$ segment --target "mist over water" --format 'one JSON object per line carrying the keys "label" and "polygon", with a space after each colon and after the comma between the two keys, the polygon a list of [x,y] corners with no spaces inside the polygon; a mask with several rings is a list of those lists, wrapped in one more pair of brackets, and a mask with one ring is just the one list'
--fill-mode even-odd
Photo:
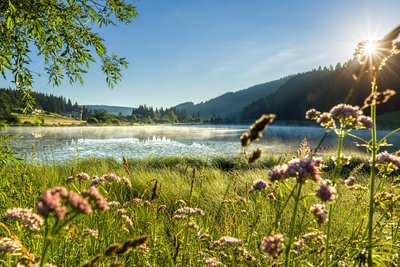
{"label": "mist over water", "polygon": [[[35,160],[42,161],[66,161],[71,160],[75,157],[81,158],[90,157],[113,158],[120,159],[124,156],[130,158],[142,158],[156,156],[187,156],[209,158],[217,156],[235,156],[241,153],[239,137],[249,127],[245,125],[223,125],[219,126],[207,125],[159,125],[155,126],[130,126],[80,127],[10,127],[4,133],[12,135],[11,146],[20,158],[32,158],[33,146]],[[271,126],[264,133],[264,137],[256,143],[267,152],[277,154],[296,150],[301,141],[306,137],[310,147],[315,147],[324,134],[324,129],[317,127]],[[335,149],[337,137],[331,132],[324,140],[323,147]],[[395,145],[391,150],[398,149],[400,144],[400,134],[398,133],[387,141]],[[363,149],[355,146],[355,139],[347,138],[344,145],[348,149]],[[355,133],[369,140],[369,131],[359,131]],[[385,136],[388,132],[380,131],[379,136]]]}

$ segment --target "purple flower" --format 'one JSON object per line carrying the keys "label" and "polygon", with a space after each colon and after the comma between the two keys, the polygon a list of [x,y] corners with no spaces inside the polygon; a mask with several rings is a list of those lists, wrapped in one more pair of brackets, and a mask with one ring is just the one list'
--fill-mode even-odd
{"label": "purple flower", "polygon": [[314,204],[310,209],[311,213],[316,217],[318,224],[322,224],[326,222],[327,214],[326,208],[325,205],[321,204]]}
{"label": "purple flower", "polygon": [[315,181],[321,180],[321,176],[320,167],[322,164],[322,159],[318,158],[313,159],[303,158],[301,159],[294,159],[288,162],[288,164],[274,167],[270,172],[269,175],[271,181],[283,180],[283,179],[291,177],[296,177],[299,183],[304,183],[308,179]]}
{"label": "purple flower", "polygon": [[316,196],[320,198],[322,201],[327,202],[331,202],[334,200],[336,192],[336,189],[333,187],[329,186],[323,183],[317,191]]}
{"label": "purple flower", "polygon": [[334,124],[334,122],[330,113],[325,112],[321,114],[320,114],[316,121],[319,124],[323,127],[327,129],[333,128]]}
{"label": "purple flower", "polygon": [[362,115],[357,118],[357,129],[361,129],[363,128],[370,129],[374,127],[374,124],[372,118],[369,117],[364,115]]}
{"label": "purple flower", "polygon": [[263,189],[269,186],[268,185],[264,180],[258,180],[256,181],[255,181],[251,189],[250,190],[251,192],[256,191],[262,190]]}
{"label": "purple flower", "polygon": [[283,244],[283,235],[279,234],[275,234],[277,235],[265,237],[261,245],[261,248],[263,252],[267,254],[269,258],[276,258],[280,255],[283,250],[284,245]]}
{"label": "purple flower", "polygon": [[82,172],[80,173],[79,173],[75,176],[80,180],[88,180],[90,179],[90,175],[86,173]]}
{"label": "purple flower", "polygon": [[353,106],[346,104],[339,104],[335,106],[329,111],[332,117],[340,120],[343,121],[350,119],[357,119],[362,113],[362,112],[358,106]]}
{"label": "purple flower", "polygon": [[391,154],[386,151],[379,153],[376,157],[376,163],[379,164],[388,164],[390,163],[394,165],[399,168],[400,166],[400,157],[396,156]]}
{"label": "purple flower", "polygon": [[307,111],[305,115],[306,119],[312,120],[316,120],[321,113],[321,112],[318,111],[314,109],[311,109]]}

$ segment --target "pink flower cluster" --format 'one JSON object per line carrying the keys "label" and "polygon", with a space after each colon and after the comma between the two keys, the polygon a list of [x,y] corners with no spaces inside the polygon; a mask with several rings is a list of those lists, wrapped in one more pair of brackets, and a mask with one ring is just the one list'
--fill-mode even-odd
{"label": "pink flower cluster", "polygon": [[373,122],[371,118],[367,116],[363,115],[362,110],[357,106],[353,106],[346,104],[338,104],[331,109],[330,112],[326,112],[322,113],[314,109],[311,109],[306,112],[306,119],[314,120],[318,123],[323,127],[327,129],[335,129],[336,125],[335,120],[339,123],[340,127],[346,128],[357,129],[361,129],[365,128],[369,129],[373,127]]}
{"label": "pink flower cluster", "polygon": [[321,180],[321,173],[320,168],[322,164],[322,159],[320,158],[311,159],[307,158],[300,159],[294,159],[290,161],[286,164],[274,167],[268,174],[271,181],[277,181],[285,179],[291,177],[296,177],[298,182],[303,183],[308,179],[310,179],[317,182]]}
{"label": "pink flower cluster", "polygon": [[16,255],[20,254],[22,249],[22,245],[19,240],[13,239],[6,237],[1,237],[0,240],[0,255]]}
{"label": "pink flower cluster", "polygon": [[84,197],[88,196],[90,200],[93,200],[96,208],[103,210],[108,209],[108,205],[107,202],[99,193],[93,186],[88,190],[83,192],[82,195],[79,194],[74,191],[69,191],[63,187],[55,187],[44,192],[37,202],[36,207],[39,214],[47,218],[53,211],[58,219],[63,219],[66,215],[68,210],[67,206],[71,207],[75,211],[87,214],[91,214],[93,212],[92,208],[89,203]]}
{"label": "pink flower cluster", "polygon": [[109,208],[108,202],[106,200],[93,185],[89,188],[89,190],[85,190],[82,194],[83,196],[87,196],[88,197],[90,201],[94,203],[95,209],[104,210],[108,210]]}
{"label": "pink flower cluster", "polygon": [[283,243],[284,239],[282,234],[277,234],[273,236],[269,236],[265,237],[261,245],[261,248],[263,252],[267,254],[269,258],[276,258],[280,255],[283,250],[284,245]]}
{"label": "pink flower cluster", "polygon": [[200,215],[204,215],[204,211],[202,209],[198,208],[183,207],[185,208],[181,208],[175,211],[174,219],[180,219],[185,218],[188,216]]}
{"label": "pink flower cluster", "polygon": [[113,182],[126,184],[127,186],[131,187],[131,180],[125,177],[120,177],[115,174],[111,173],[103,175],[101,178],[94,176],[92,181],[91,186],[95,186],[99,184],[103,184],[107,182]]}
{"label": "pink flower cluster", "polygon": [[43,225],[44,219],[37,214],[33,213],[31,209],[21,208],[15,208],[7,210],[7,217],[13,219],[14,219],[20,222],[22,227],[31,230],[36,231],[40,230],[40,226]]}
{"label": "pink flower cluster", "polygon": [[49,216],[51,212],[55,212],[56,217],[59,219],[63,219],[67,211],[66,207],[62,205],[62,199],[64,199],[68,197],[68,192],[66,188],[64,187],[55,187],[44,192],[42,196],[39,199],[36,206],[37,210],[39,214],[45,217]]}
{"label": "pink flower cluster", "polygon": [[233,247],[242,246],[243,242],[240,239],[228,236],[224,236],[219,239],[213,242],[213,246],[219,246],[225,248],[229,247]]}

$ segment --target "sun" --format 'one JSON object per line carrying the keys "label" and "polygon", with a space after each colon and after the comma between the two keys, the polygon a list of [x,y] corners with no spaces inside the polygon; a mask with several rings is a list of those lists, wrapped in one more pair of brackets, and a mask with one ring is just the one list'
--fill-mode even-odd
{"label": "sun", "polygon": [[376,53],[378,49],[378,45],[376,41],[369,40],[367,41],[366,42],[364,46],[364,53],[368,55],[372,55]]}

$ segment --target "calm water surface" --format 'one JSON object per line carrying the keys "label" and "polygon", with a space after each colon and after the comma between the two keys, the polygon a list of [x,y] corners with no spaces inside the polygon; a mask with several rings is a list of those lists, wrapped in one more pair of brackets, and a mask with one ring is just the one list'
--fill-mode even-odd
{"label": "calm water surface", "polygon": [[[32,157],[32,146],[35,152],[34,157],[40,161],[63,161],[70,160],[76,157],[83,158],[93,156],[97,157],[122,159],[122,156],[136,158],[141,158],[155,156],[185,156],[212,157],[224,155],[231,156],[238,155],[241,151],[239,136],[249,127],[245,125],[227,125],[221,126],[199,125],[190,126],[184,125],[160,125],[155,126],[117,126],[95,127],[10,127],[5,133],[12,135],[11,145],[19,157]],[[263,138],[258,142],[268,153],[282,153],[296,150],[301,141],[306,138],[311,146],[315,146],[324,134],[324,130],[319,127],[271,126],[266,131]],[[330,148],[337,142],[336,138],[333,134],[329,134],[324,141],[323,146]],[[389,141],[399,148],[400,142],[400,134],[395,134]],[[348,148],[362,150],[354,145],[356,140],[348,138],[345,143]],[[369,131],[361,131],[356,134],[368,139]],[[379,132],[379,136],[383,136],[389,132]]]}

